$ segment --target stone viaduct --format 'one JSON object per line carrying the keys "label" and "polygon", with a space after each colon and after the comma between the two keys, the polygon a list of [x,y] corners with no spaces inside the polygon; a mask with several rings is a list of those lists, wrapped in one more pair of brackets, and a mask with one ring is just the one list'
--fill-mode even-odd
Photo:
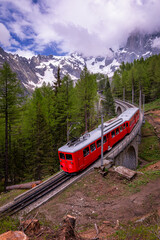
{"label": "stone viaduct", "polygon": [[[138,165],[138,146],[140,142],[140,136],[141,128],[143,117],[142,113],[140,111],[140,117],[139,121],[130,134],[125,137],[120,143],[116,144],[116,146],[105,155],[104,154],[104,159],[108,160],[112,160],[114,163],[114,165],[119,166],[119,165],[124,166],[130,169],[131,169],[135,170]],[[115,103],[115,108],[118,115],[119,115],[124,111],[126,110],[126,105],[127,107],[128,103],[122,101],[116,100]],[[129,105],[133,106],[132,104]]]}

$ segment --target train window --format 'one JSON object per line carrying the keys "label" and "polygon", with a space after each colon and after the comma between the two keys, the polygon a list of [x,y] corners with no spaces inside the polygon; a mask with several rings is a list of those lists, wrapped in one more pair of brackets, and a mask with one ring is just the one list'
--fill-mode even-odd
{"label": "train window", "polygon": [[101,145],[101,140],[100,138],[97,142],[97,147],[98,149]]}
{"label": "train window", "polygon": [[103,138],[103,143],[106,143],[107,141],[107,139],[105,135]]}
{"label": "train window", "polygon": [[96,148],[95,143],[94,142],[93,144],[90,145],[91,152],[92,152],[97,149]]}
{"label": "train window", "polygon": [[65,155],[62,153],[60,153],[60,159],[65,159]]}
{"label": "train window", "polygon": [[126,123],[127,128],[128,127],[128,123]]}
{"label": "train window", "polygon": [[119,128],[117,128],[116,131],[116,135],[120,134],[119,133]]}
{"label": "train window", "polygon": [[66,160],[72,160],[72,155],[70,154],[66,154]]}
{"label": "train window", "polygon": [[123,127],[125,130],[125,124],[124,122]]}
{"label": "train window", "polygon": [[83,151],[83,155],[84,157],[88,155],[89,155],[89,147],[86,147]]}
{"label": "train window", "polygon": [[112,134],[112,138],[116,137],[115,136],[115,131],[111,131],[113,132],[110,134]]}
{"label": "train window", "polygon": [[122,126],[120,126],[120,132],[124,131],[123,130]]}

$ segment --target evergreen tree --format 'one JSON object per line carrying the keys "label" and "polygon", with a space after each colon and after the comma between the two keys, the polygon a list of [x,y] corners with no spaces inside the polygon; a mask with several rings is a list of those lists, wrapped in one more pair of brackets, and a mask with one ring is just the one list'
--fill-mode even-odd
{"label": "evergreen tree", "polygon": [[22,100],[21,96],[22,92],[22,90],[20,86],[20,82],[17,80],[16,75],[17,74],[13,73],[8,63],[5,62],[2,69],[0,69],[0,110],[1,116],[4,120],[5,128],[5,146],[4,169],[5,179],[4,188],[6,191],[6,187],[8,183],[8,177],[10,158],[9,154],[11,147],[11,127],[16,118],[17,112],[18,109]]}
{"label": "evergreen tree", "polygon": [[103,96],[104,94],[105,100],[103,103],[103,110],[104,114],[106,114],[110,116],[115,116],[115,111],[114,100],[112,95],[109,81],[108,76],[107,78],[106,85],[104,91]]}
{"label": "evergreen tree", "polygon": [[78,122],[81,122],[81,131],[87,131],[94,125],[95,121],[95,105],[97,98],[97,88],[96,77],[94,74],[90,74],[86,66],[85,66],[76,85],[76,90],[75,88],[76,94],[76,101]]}
{"label": "evergreen tree", "polygon": [[57,95],[58,89],[59,89],[61,85],[61,81],[60,70],[60,66],[58,66],[57,71],[56,78],[56,82],[54,82],[54,87],[55,95]]}

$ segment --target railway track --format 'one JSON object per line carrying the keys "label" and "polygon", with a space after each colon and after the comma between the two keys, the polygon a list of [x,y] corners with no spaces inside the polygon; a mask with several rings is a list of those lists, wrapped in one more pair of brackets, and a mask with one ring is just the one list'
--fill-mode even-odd
{"label": "railway track", "polygon": [[[32,189],[22,194],[17,197],[10,203],[2,207],[0,207],[0,217],[12,215],[22,210],[26,213],[27,213],[38,207],[49,200],[52,197],[56,195],[78,180],[99,165],[100,161],[100,160],[95,161],[95,162],[82,172],[75,176],[66,175],[64,172],[60,172],[44,182]],[[110,150],[107,154],[105,154],[104,158],[112,158],[116,155],[117,149],[118,147],[118,150],[123,150],[117,145],[115,149]],[[115,100],[118,104],[126,108],[130,108],[134,106],[133,105],[129,103],[127,103],[121,100]],[[123,149],[127,143],[128,144],[125,139],[125,144],[122,144]]]}
{"label": "railway track", "polygon": [[49,193],[57,188],[65,182],[69,180],[72,176],[68,175],[67,175],[63,172],[59,172],[61,173],[57,174],[53,177],[43,183],[32,189],[28,191],[14,199],[14,201],[7,205],[1,208],[0,209],[0,217],[11,215],[12,215],[25,208],[36,201]]}

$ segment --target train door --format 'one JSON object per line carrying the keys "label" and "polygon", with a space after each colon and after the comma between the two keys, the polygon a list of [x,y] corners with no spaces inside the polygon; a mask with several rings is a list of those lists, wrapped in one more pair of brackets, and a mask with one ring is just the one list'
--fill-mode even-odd
{"label": "train door", "polygon": [[87,147],[83,149],[84,165],[85,166],[87,166],[90,162],[90,157],[91,159],[89,148],[89,146],[87,146]]}
{"label": "train door", "polygon": [[65,159],[66,165],[65,163],[67,171],[69,172],[73,172],[74,171],[73,167],[74,169],[73,162],[72,154],[66,154],[66,161]]}
{"label": "train door", "polygon": [[108,149],[109,151],[112,147],[111,138],[111,133],[109,133],[107,134],[108,144]]}
{"label": "train door", "polygon": [[90,147],[90,148],[91,162],[95,161],[97,159],[97,155],[95,142],[91,144]]}
{"label": "train door", "polygon": [[77,165],[78,169],[76,170],[78,171],[83,167],[84,163],[84,159],[83,154],[81,149],[80,151],[78,151],[76,155]]}
{"label": "train door", "polygon": [[96,150],[97,154],[97,157],[101,156],[101,139],[102,138],[98,139],[96,143],[97,147],[97,152]]}
{"label": "train door", "polygon": [[106,152],[104,151],[108,150],[108,139],[106,134],[103,138],[103,151]]}

